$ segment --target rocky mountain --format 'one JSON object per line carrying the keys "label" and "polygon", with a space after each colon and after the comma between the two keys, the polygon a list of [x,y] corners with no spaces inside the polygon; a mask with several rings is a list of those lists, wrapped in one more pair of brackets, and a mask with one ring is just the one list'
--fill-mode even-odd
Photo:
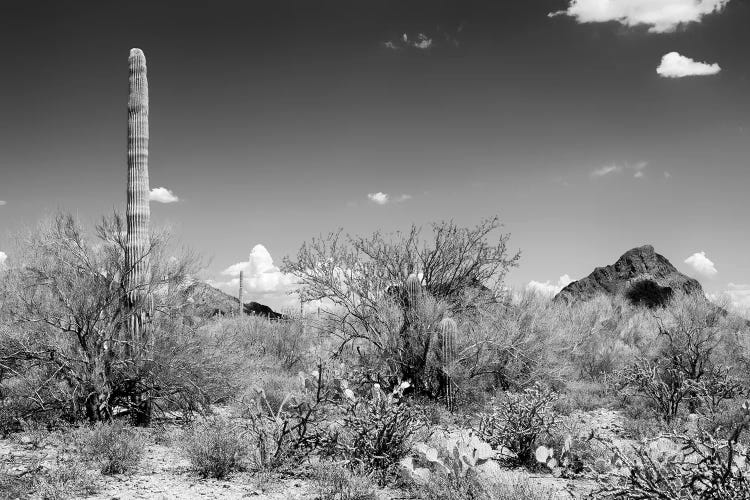
{"label": "rocky mountain", "polygon": [[[203,317],[212,317],[218,315],[230,315],[237,312],[239,302],[237,298],[230,295],[206,283],[200,282],[195,282],[187,288],[185,292],[196,309],[196,315]],[[274,320],[286,318],[283,314],[274,311],[268,306],[255,302],[248,302],[243,304],[245,314],[263,316]]]}
{"label": "rocky mountain", "polygon": [[628,250],[614,264],[597,268],[587,277],[571,283],[564,288],[555,296],[554,300],[570,303],[589,299],[598,294],[616,295],[628,297],[632,302],[642,302],[648,305],[657,305],[664,302],[676,292],[692,293],[696,292],[703,293],[702,287],[698,281],[681,273],[663,256],[657,253],[650,244]]}

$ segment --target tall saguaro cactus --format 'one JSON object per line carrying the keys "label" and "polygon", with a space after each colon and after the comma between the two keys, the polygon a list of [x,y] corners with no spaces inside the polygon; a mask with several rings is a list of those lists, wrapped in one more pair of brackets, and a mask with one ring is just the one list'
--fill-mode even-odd
{"label": "tall saguaro cactus", "polygon": [[455,361],[455,346],[457,331],[457,324],[452,318],[446,317],[439,323],[439,340],[441,345],[443,369],[445,374],[445,388],[446,404],[449,411],[453,411],[455,407],[455,396],[451,378],[448,372],[450,368]]}
{"label": "tall saguaro cactus", "polygon": [[145,335],[146,304],[147,292],[146,285],[150,269],[149,257],[150,243],[149,225],[150,220],[148,163],[149,126],[148,121],[149,105],[146,61],[143,53],[140,49],[134,48],[130,50],[129,61],[128,137],[127,157],[128,175],[126,216],[127,230],[125,254],[127,274],[128,305],[130,309],[129,334],[135,347],[142,343]]}
{"label": "tall saguaro cactus", "polygon": [[238,294],[239,304],[239,316],[242,317],[244,312],[243,294],[243,290],[244,272],[240,270],[239,279],[239,290]]}

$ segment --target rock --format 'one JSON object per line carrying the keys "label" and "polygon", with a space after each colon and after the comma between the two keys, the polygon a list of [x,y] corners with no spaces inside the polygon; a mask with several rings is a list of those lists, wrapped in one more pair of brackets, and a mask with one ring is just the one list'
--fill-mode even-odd
{"label": "rock", "polygon": [[626,297],[632,291],[647,305],[652,305],[651,301],[658,302],[667,299],[677,292],[690,293],[703,293],[702,287],[698,281],[681,273],[664,257],[656,252],[651,244],[627,250],[614,264],[597,268],[587,277],[571,283],[564,288],[555,296],[554,301],[568,303],[588,300],[599,294]]}

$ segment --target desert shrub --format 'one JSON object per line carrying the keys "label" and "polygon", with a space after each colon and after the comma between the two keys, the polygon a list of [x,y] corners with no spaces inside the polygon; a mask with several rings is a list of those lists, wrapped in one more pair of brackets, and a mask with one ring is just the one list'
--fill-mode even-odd
{"label": "desert shrub", "polygon": [[414,318],[414,301],[409,299],[406,284],[409,275],[414,274],[426,296],[442,307],[457,311],[472,309],[494,302],[502,289],[502,282],[507,271],[516,265],[520,255],[511,253],[507,247],[508,235],[500,233],[502,226],[498,217],[493,217],[482,221],[474,227],[460,227],[452,221],[434,223],[428,232],[414,225],[409,231],[386,235],[379,233],[364,237],[343,235],[341,231],[304,243],[295,258],[285,258],[283,270],[297,277],[305,300],[322,300],[331,304],[324,312],[323,326],[339,339],[339,352],[354,343],[367,355],[380,360],[384,363],[366,363],[368,367],[384,366],[389,379],[385,386],[393,386],[398,379],[411,381],[414,391],[431,391],[428,357],[432,330],[423,328],[432,319],[421,314]]}
{"label": "desert shrub", "polygon": [[541,385],[537,384],[521,393],[506,393],[492,404],[491,412],[481,414],[478,432],[482,438],[496,448],[504,447],[516,454],[518,463],[524,465],[531,465],[535,464],[534,453],[540,438],[547,438],[557,423],[557,417],[552,408],[557,398],[557,394]]}
{"label": "desert shrub", "polygon": [[374,486],[367,477],[353,474],[350,470],[340,464],[331,462],[319,462],[313,469],[312,474],[312,478],[319,500],[375,500],[378,498],[375,492]]}
{"label": "desert shrub", "polygon": [[[173,369],[182,359],[182,340],[169,337],[175,329],[185,328],[187,303],[183,294],[187,275],[193,271],[197,263],[190,255],[174,259],[165,234],[153,234],[148,250],[151,272],[143,285],[153,301],[148,307],[155,311],[147,325],[148,334],[136,345],[131,343],[127,349],[120,347],[130,316],[148,306],[140,298],[132,307],[122,308],[134,285],[120,279],[129,273],[125,260],[125,221],[120,217],[104,218],[93,239],[71,215],[59,214],[20,237],[14,254],[23,257],[11,261],[0,282],[0,320],[9,327],[9,335],[0,338],[0,358],[7,369],[0,370],[0,397],[16,418],[48,420],[52,419],[106,421],[112,419],[115,411],[128,413],[135,423],[146,424],[150,421],[153,398],[181,395],[199,396],[204,381],[192,374],[209,375],[213,373],[203,359],[190,356],[176,375]],[[202,394],[213,392],[208,387]]]}
{"label": "desert shrub", "polygon": [[251,460],[253,466],[257,471],[284,470],[294,469],[312,453],[327,445],[326,428],[328,423],[326,419],[334,403],[340,400],[341,382],[337,384],[334,376],[321,364],[318,369],[310,373],[301,372],[294,380],[299,384],[293,393],[288,393],[276,407],[276,401],[269,400],[263,388],[256,388],[251,395],[246,395],[238,404],[239,415],[244,419],[243,430],[253,449]]}
{"label": "desert shrub", "polygon": [[217,479],[223,479],[233,472],[242,470],[244,461],[248,454],[248,444],[243,435],[242,429],[225,418],[213,417],[201,422],[196,422],[186,429],[180,439],[180,449],[189,461],[193,470],[203,477],[209,477]]}
{"label": "desert shrub", "polygon": [[377,385],[373,386],[369,395],[356,396],[351,389],[345,389],[346,400],[341,403],[344,411],[343,425],[329,435],[331,454],[348,462],[349,467],[356,471],[370,471],[382,484],[397,471],[399,462],[410,453],[415,433],[425,425],[420,410],[406,403],[402,392],[410,386],[404,382],[388,394]]}
{"label": "desert shrub", "polygon": [[46,500],[59,500],[85,497],[96,493],[98,489],[96,482],[96,478],[84,463],[78,460],[70,460],[72,461],[62,462],[55,467],[39,475],[36,479],[35,489],[37,494],[42,498]]}
{"label": "desert shrub", "polygon": [[648,499],[681,500],[686,498],[724,500],[750,498],[750,470],[747,465],[748,451],[738,446],[738,435],[750,424],[750,406],[745,404],[745,419],[733,431],[731,436],[725,440],[703,431],[696,437],[683,434],[676,434],[668,437],[680,451],[659,455],[646,443],[634,448],[634,457],[630,458],[615,447],[614,451],[630,472],[627,476],[621,477],[618,484],[603,486],[595,495],[599,498]]}
{"label": "desert shrub", "polygon": [[120,421],[109,423],[98,423],[89,428],[78,429],[74,437],[80,453],[84,460],[96,466],[102,474],[119,474],[131,472],[140,462],[144,453],[145,441],[141,431]]}
{"label": "desert shrub", "polygon": [[576,411],[581,411],[585,412],[608,407],[611,405],[611,397],[608,386],[604,383],[584,380],[567,382],[564,392],[561,392],[553,407],[558,414],[568,415]]}
{"label": "desert shrub", "polygon": [[568,477],[591,472],[598,474],[610,472],[613,455],[599,440],[595,439],[596,429],[583,429],[574,419],[562,419],[557,427],[552,430],[548,439],[544,441],[545,444],[535,450],[535,457],[538,462],[546,467],[556,476],[563,476]]}

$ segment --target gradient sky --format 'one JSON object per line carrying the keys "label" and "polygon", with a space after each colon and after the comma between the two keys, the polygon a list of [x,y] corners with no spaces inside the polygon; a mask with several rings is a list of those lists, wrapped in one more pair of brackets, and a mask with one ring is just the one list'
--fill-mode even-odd
{"label": "gradient sky", "polygon": [[[220,272],[242,261],[253,278],[248,297],[281,308],[285,281],[270,263],[295,252],[303,241],[341,227],[354,234],[405,228],[409,224],[451,218],[464,225],[498,213],[511,234],[511,246],[522,251],[521,265],[508,276],[508,284],[521,288],[532,281],[555,285],[563,274],[577,280],[635,246],[650,243],[681,270],[698,278],[709,293],[730,292],[735,301],[750,303],[750,233],[743,228],[750,206],[750,1],[739,0],[611,0],[605,9],[601,0],[467,1],[211,1],[48,2],[1,0],[0,43],[4,48],[0,92],[0,251],[9,251],[11,234],[60,208],[93,224],[102,214],[125,209],[127,58],[130,47],[142,47],[148,60],[150,92],[150,187],[166,187],[180,199],[172,204],[152,203],[152,222],[171,226],[178,239],[208,258],[205,278],[228,283],[233,275]],[[706,65],[670,63],[674,72],[707,74],[677,78],[656,73],[664,55],[673,52]]]}

